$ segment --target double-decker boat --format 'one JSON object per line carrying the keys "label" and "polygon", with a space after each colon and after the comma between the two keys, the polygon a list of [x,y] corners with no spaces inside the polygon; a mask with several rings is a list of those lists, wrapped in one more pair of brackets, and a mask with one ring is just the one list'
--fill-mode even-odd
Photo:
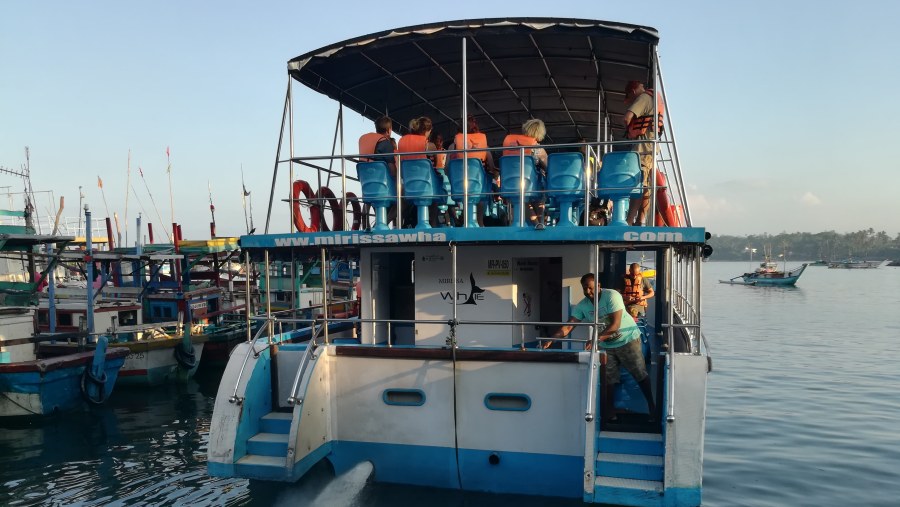
{"label": "double-decker boat", "polygon": [[[400,28],[332,44],[288,61],[288,88],[272,188],[292,193],[290,231],[241,237],[240,246],[257,263],[320,261],[323,313],[299,318],[264,312],[258,334],[235,348],[220,383],[210,428],[208,472],[215,476],[295,482],[323,459],[339,474],[370,461],[376,481],[474,491],[574,498],[597,504],[700,505],[707,377],[711,362],[701,327],[701,260],[710,253],[705,230],[692,224],[669,113],[656,125],[666,100],[654,28],[594,20],[546,18],[507,18],[454,21]],[[598,305],[597,293],[583,300],[582,276],[591,272],[604,289],[622,286],[627,255],[651,257],[656,267],[656,296],[640,326],[641,354],[657,410],[650,410],[630,373],[614,369],[600,336],[624,309],[570,323],[575,303]],[[389,114],[398,125],[428,115],[436,132],[469,139],[468,114],[475,116],[490,147],[411,152],[373,160],[372,152],[350,153],[343,149],[343,108],[373,120]],[[339,154],[301,157],[293,152],[293,89],[296,82],[340,102],[335,141]],[[657,178],[642,178],[639,156],[623,138],[624,88],[635,80],[656,91],[650,125]],[[359,317],[331,308],[328,270],[337,260],[359,265]],[[539,177],[529,145],[501,148],[503,138],[534,117],[545,121],[546,176]],[[663,226],[626,225],[628,199],[641,203],[643,180],[649,185],[650,218],[660,214]],[[509,225],[479,226],[479,214],[500,196],[508,207]],[[588,211],[601,199],[613,200],[610,225],[591,225]],[[490,189],[478,151],[491,153],[500,169],[498,189]],[[432,228],[429,212],[446,205],[452,218]],[[308,342],[292,343],[292,327],[312,327]],[[415,227],[396,227],[409,207],[416,209]],[[444,170],[434,171],[428,155],[450,155]],[[312,191],[309,182],[330,178],[339,186]],[[306,204],[316,208],[313,220],[296,220]],[[529,201],[542,217],[533,225],[526,219]],[[361,202],[375,208],[374,216],[358,216]],[[575,329],[561,340],[556,330],[566,323]],[[335,323],[352,323],[352,328],[331,332]],[[343,211],[353,208],[353,225]]]}

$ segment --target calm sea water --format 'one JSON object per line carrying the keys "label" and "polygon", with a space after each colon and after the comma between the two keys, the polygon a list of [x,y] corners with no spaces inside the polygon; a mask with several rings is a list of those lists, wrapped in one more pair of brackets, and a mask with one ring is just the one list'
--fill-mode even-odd
{"label": "calm sea water", "polygon": [[[704,471],[704,505],[800,506],[848,505],[861,506],[900,506],[900,268],[851,271],[809,267],[796,288],[762,288],[719,284],[716,280],[730,278],[748,269],[749,263],[710,263],[704,265],[704,327],[714,355],[714,372],[710,375]],[[335,480],[323,466],[296,484],[287,485],[209,478],[205,472],[206,443],[218,377],[214,371],[186,385],[144,390],[117,389],[106,407],[31,423],[0,426],[0,505],[306,505],[571,506],[580,502],[462,493],[364,483],[365,469]]]}

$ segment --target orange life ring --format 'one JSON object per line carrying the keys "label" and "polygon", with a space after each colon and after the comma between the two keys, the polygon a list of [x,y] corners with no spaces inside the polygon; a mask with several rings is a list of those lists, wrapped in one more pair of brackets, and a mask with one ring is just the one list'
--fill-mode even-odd
{"label": "orange life ring", "polygon": [[326,231],[339,231],[343,230],[343,212],[340,201],[329,187],[321,187],[318,191],[316,195],[318,199],[320,213],[324,212],[323,201],[327,201],[331,208],[332,212],[332,225],[330,229],[323,219],[321,223],[321,230]]}
{"label": "orange life ring", "polygon": [[[316,196],[313,192],[308,182],[301,180],[295,180],[292,185],[292,197],[291,204],[292,208],[293,222],[297,230],[304,233],[311,232],[317,232],[321,216],[321,208],[314,200]],[[310,203],[310,225],[306,224],[300,212],[301,208],[301,193],[305,200]]]}
{"label": "orange life ring", "polygon": [[346,197],[348,207],[352,209],[352,215],[351,230],[359,230],[362,222],[362,209],[358,198],[354,192],[347,192]]}

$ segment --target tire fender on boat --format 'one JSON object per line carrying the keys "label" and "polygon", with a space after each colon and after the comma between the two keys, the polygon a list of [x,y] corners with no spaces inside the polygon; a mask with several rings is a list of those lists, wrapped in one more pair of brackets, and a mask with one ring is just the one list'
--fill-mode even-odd
{"label": "tire fender on boat", "polygon": [[[104,388],[107,381],[107,375],[105,371],[102,372],[100,378],[95,377],[92,372],[91,364],[88,364],[81,376],[80,385],[80,389],[84,399],[92,405],[102,405],[106,400],[105,390]],[[99,395],[99,399],[96,399],[89,394],[88,387],[88,382],[94,384],[97,388]]]}
{"label": "tire fender on boat", "polygon": [[[343,230],[343,209],[340,200],[336,198],[334,193],[329,187],[320,187],[316,195],[319,205],[319,213],[324,212],[324,201],[330,205],[332,212],[332,224],[330,228],[324,220],[321,221],[321,230],[326,231],[339,231]],[[317,225],[320,222],[316,221]]]}
{"label": "tire fender on boat", "polygon": [[[321,208],[315,200],[316,196],[313,192],[308,182],[301,180],[295,180],[292,185],[292,196],[291,205],[294,225],[299,232],[314,232],[318,231],[318,225],[320,221],[321,213]],[[310,216],[310,225],[306,224],[301,213],[301,194],[306,201],[309,202]]]}
{"label": "tire fender on boat", "polygon": [[352,192],[347,192],[346,197],[348,206],[352,211],[352,215],[351,230],[360,230],[362,219],[362,208],[357,195]]}

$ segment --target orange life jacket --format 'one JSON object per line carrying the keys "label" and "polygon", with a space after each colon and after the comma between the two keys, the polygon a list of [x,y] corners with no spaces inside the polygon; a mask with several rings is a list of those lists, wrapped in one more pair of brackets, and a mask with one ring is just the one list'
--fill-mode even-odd
{"label": "orange life jacket", "polygon": [[[539,144],[535,138],[521,134],[509,134],[504,138],[503,147],[533,146]],[[514,156],[519,155],[519,149],[509,149],[503,151],[503,156]],[[525,155],[528,156],[533,155],[535,149],[525,149]]]}
{"label": "orange life jacket", "polygon": [[[457,133],[454,139],[455,149],[462,149],[466,148],[470,149],[477,148],[486,148],[488,147],[486,135],[483,133],[468,133],[467,136],[468,143],[464,146],[462,133]],[[484,163],[488,155],[488,151],[471,151],[466,155],[470,158],[476,158],[480,160]],[[463,158],[463,153],[453,154],[453,158]]]}
{"label": "orange life jacket", "polygon": [[[641,136],[645,135],[652,125],[652,111],[650,114],[638,117],[633,117],[629,123],[627,129],[626,137],[629,139],[636,139]],[[665,111],[664,104],[660,96],[657,100],[657,132],[662,133],[664,126],[664,117]],[[648,95],[653,99],[655,95],[653,89],[647,89],[644,93]]]}
{"label": "orange life jacket", "polygon": [[643,278],[641,274],[632,275],[626,274],[624,278],[624,290],[622,295],[625,304],[628,305],[638,304],[644,307],[648,306],[646,300],[642,300],[643,292]]}
{"label": "orange life jacket", "polygon": [[[408,134],[401,137],[398,143],[397,153],[422,152],[427,151],[427,139],[424,135]],[[418,154],[416,155],[408,155],[400,156],[401,160],[418,159],[423,159],[428,157],[423,154]]]}
{"label": "orange life jacket", "polygon": [[447,154],[436,154],[434,157],[434,169],[442,169],[446,167]]}
{"label": "orange life jacket", "polygon": [[[389,137],[383,134],[377,133],[369,133],[362,135],[359,139],[359,154],[363,155],[368,154],[374,154],[378,143],[383,140],[389,139]],[[373,159],[364,158],[365,161],[370,161]]]}

